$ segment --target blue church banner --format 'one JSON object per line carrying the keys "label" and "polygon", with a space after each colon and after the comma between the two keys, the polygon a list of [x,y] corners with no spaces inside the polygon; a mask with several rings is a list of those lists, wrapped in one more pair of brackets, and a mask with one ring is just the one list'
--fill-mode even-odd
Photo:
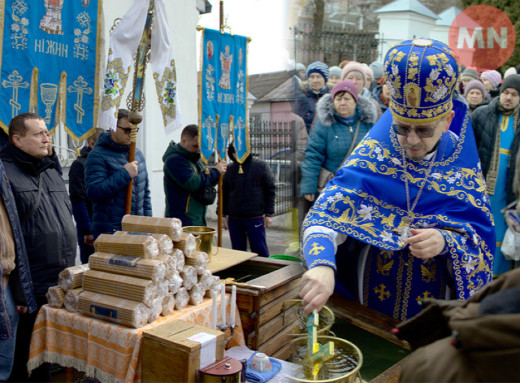
{"label": "blue church banner", "polygon": [[61,123],[70,136],[75,140],[83,140],[93,133],[99,110],[99,87],[96,81],[99,77],[99,53],[101,26],[99,22],[102,8],[102,0],[0,0],[0,9],[4,15],[1,29],[0,97],[3,101],[0,105],[0,125],[5,131],[12,117],[24,112],[35,112],[43,117],[49,130],[53,129]]}
{"label": "blue church banner", "polygon": [[201,91],[199,98],[201,104],[199,110],[200,116],[199,123],[201,131],[199,138],[202,159],[207,162],[215,148],[220,158],[225,158],[230,134],[234,136],[234,142],[239,162],[244,161],[250,151],[247,107],[247,37],[231,34],[209,29],[204,29],[201,49],[202,51]]}

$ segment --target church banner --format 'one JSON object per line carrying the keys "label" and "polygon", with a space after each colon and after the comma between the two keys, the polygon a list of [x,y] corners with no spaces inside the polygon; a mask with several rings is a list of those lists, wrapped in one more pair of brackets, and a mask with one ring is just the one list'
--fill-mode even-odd
{"label": "church banner", "polygon": [[[126,107],[123,97],[128,82],[132,66],[135,70],[135,56],[144,31],[146,27],[150,4],[150,0],[136,0],[111,33],[107,67],[104,83],[104,90],[101,105],[101,111],[98,125],[104,129],[116,129],[117,112],[120,107]],[[177,88],[176,67],[171,40],[170,29],[168,25],[165,4],[163,0],[154,0],[151,32],[145,31],[151,39],[150,64],[153,74],[149,81],[154,81],[158,99],[162,114],[165,131],[167,135],[182,127]],[[142,90],[144,83],[134,84],[137,90]]]}
{"label": "church banner", "polygon": [[102,6],[102,0],[78,0],[74,1],[54,0],[0,0],[2,44],[1,50],[0,97],[4,102],[0,103],[0,125],[6,131],[10,120],[18,114],[26,112],[36,112],[43,117],[49,131],[62,123],[68,134],[75,140],[83,140],[94,132],[98,112],[99,100],[99,50],[102,32],[100,23]]}
{"label": "church banner", "polygon": [[247,105],[247,37],[231,34],[209,29],[204,29],[201,49],[202,65],[200,87],[199,123],[201,130],[199,137],[202,158],[206,163],[216,148],[219,158],[225,158],[230,134],[233,134],[237,155],[240,163],[246,158],[250,151]]}

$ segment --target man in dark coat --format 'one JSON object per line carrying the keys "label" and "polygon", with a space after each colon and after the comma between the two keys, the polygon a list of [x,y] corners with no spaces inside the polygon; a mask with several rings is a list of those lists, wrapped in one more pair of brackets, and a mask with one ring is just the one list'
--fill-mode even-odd
{"label": "man in dark coat", "polygon": [[93,150],[89,153],[85,166],[85,184],[87,197],[93,202],[91,229],[95,239],[101,233],[112,233],[121,229],[121,222],[126,210],[127,186],[133,178],[131,214],[145,216],[152,216],[152,210],[148,176],[144,154],[136,147],[135,158],[134,162],[128,162],[131,139],[131,124],[128,119],[129,111],[121,108],[118,112],[117,126],[115,130],[107,130],[100,135]]}
{"label": "man in dark coat", "polygon": [[24,313],[33,313],[37,307],[34,296],[27,255],[15,201],[1,159],[0,161],[0,282],[0,382],[6,381],[10,375],[14,359],[17,327],[19,320],[19,312]]}
{"label": "man in dark coat", "polygon": [[207,205],[213,202],[205,201],[201,197],[206,188],[216,185],[221,174],[226,173],[227,165],[225,161],[221,161],[215,164],[215,167],[206,172],[200,157],[199,136],[199,129],[197,125],[192,124],[185,127],[181,134],[181,142],[177,144],[172,140],[163,156],[164,168],[164,188],[166,200],[166,207],[165,216],[181,219],[183,226],[206,226],[206,217]]}
{"label": "man in dark coat", "polygon": [[91,227],[92,209],[92,202],[87,198],[85,190],[84,171],[86,160],[91,151],[94,147],[100,132],[96,132],[89,137],[87,141],[88,145],[81,148],[80,155],[72,164],[69,170],[69,192],[72,204],[73,213],[77,229],[78,242],[80,250],[80,257],[83,264],[88,262],[88,258],[94,251],[93,243],[94,239],[92,233]]}
{"label": "man in dark coat", "polygon": [[[501,116],[508,116],[513,115],[517,124],[514,130],[515,131],[510,154],[511,161],[508,165],[508,171],[506,196],[508,204],[515,199],[512,189],[515,166],[515,160],[520,144],[520,120],[517,119],[520,108],[520,98],[516,97],[509,107],[509,103],[504,106],[499,97],[495,97],[488,105],[482,107],[475,111],[471,117],[474,133],[482,168],[482,172],[486,179],[490,169],[494,148],[497,143],[496,134],[500,126],[499,121]],[[501,87],[501,95],[507,89],[513,90],[520,95],[520,75],[512,75],[507,77]]]}
{"label": "man in dark coat", "polygon": [[[64,181],[56,170],[54,161],[48,157],[48,145],[49,141],[47,128],[42,118],[36,114],[24,113],[13,118],[9,125],[9,142],[0,153],[15,199],[30,266],[35,296],[38,308],[47,303],[45,295],[49,287],[57,285],[59,273],[65,268],[73,265],[76,253],[76,235],[72,218],[70,201]],[[21,314],[17,332],[17,342],[15,360],[11,380],[22,381],[27,379],[27,364],[31,333],[38,312]],[[41,381],[48,380],[48,368],[43,368],[33,371],[32,378]]]}
{"label": "man in dark coat", "polygon": [[520,125],[519,121],[520,105],[520,75],[514,74],[505,78],[502,84],[499,97],[494,98],[488,105],[481,106],[474,110],[471,117],[477,147],[482,169],[482,173],[486,182],[486,190],[489,198],[495,226],[496,242],[493,271],[495,276],[511,269],[511,262],[505,258],[501,251],[501,246],[506,230],[506,225],[502,211],[508,204],[516,199],[513,190],[513,179],[515,172],[516,158],[520,144]]}
{"label": "man in dark coat", "polygon": [[249,238],[251,251],[263,257],[269,257],[269,252],[266,240],[265,228],[271,227],[271,218],[274,213],[274,208],[276,187],[273,173],[267,162],[254,158],[250,154],[241,165],[237,161],[235,148],[231,144],[228,149],[228,155],[233,162],[228,168],[223,180],[223,215],[226,217],[233,249],[247,251],[247,242]]}

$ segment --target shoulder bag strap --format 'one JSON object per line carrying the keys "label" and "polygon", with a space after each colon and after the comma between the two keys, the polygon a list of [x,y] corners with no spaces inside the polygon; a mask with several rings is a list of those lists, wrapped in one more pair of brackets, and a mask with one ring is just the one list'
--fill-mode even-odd
{"label": "shoulder bag strap", "polygon": [[352,143],[344,159],[334,174],[336,174],[346,161],[348,157],[349,157],[356,145],[356,141],[358,134],[360,125],[360,121],[358,120],[357,124],[356,129],[353,136]]}

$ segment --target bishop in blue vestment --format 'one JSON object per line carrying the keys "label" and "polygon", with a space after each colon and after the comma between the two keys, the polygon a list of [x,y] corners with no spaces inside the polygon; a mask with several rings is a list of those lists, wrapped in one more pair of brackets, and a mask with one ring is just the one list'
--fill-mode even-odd
{"label": "bishop in blue vestment", "polygon": [[495,245],[493,222],[467,107],[452,97],[461,68],[445,43],[429,39],[416,39],[403,42],[391,48],[385,58],[385,76],[391,92],[390,107],[354,151],[313,205],[303,224],[303,251],[308,269],[302,278],[301,294],[306,312],[321,308],[334,290],[401,321],[411,317],[420,311],[420,302],[425,299],[467,299],[491,280]]}

